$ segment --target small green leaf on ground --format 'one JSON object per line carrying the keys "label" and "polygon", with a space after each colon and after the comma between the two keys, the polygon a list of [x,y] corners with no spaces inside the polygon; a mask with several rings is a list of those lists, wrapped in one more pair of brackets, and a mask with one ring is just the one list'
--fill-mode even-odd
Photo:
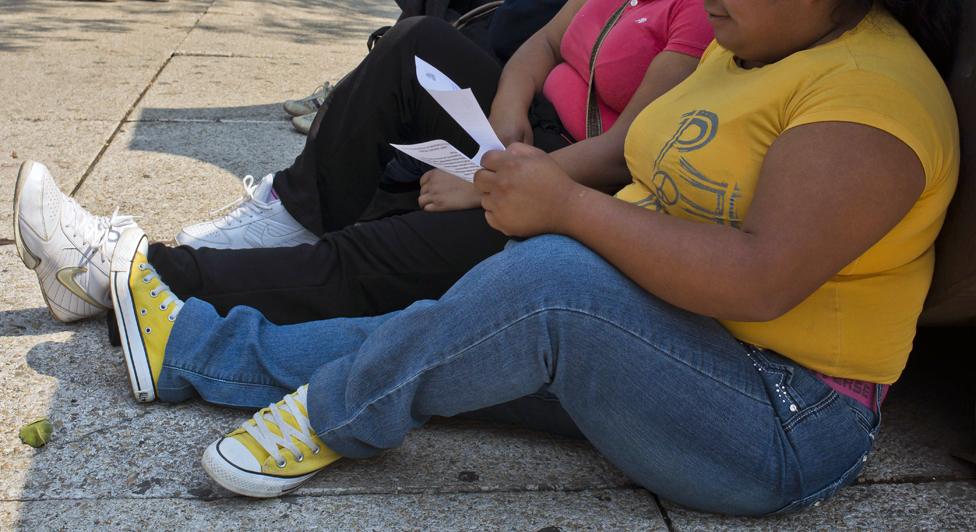
{"label": "small green leaf on ground", "polygon": [[48,442],[54,429],[48,419],[44,418],[30,423],[24,426],[20,430],[19,435],[22,442],[35,448],[39,448],[43,446]]}

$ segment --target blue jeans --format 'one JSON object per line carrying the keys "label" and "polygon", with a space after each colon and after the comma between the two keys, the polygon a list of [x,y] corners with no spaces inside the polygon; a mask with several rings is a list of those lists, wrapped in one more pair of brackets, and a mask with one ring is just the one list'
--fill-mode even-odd
{"label": "blue jeans", "polygon": [[510,401],[543,390],[553,394],[594,447],[640,485],[672,501],[698,510],[747,515],[796,510],[825,498],[856,479],[869,452],[880,420],[874,412],[832,390],[808,371],[782,356],[740,343],[716,320],[682,311],[643,291],[588,248],[566,237],[543,236],[510,245],[469,272],[438,301],[420,301],[401,311],[375,317],[339,319],[276,327],[251,308],[237,308],[221,319],[208,304],[191,299],[182,310],[170,339],[158,388],[160,399],[177,402],[198,395],[210,402],[241,406],[265,406],[308,381],[308,406],[312,426],[327,445],[346,457],[363,458],[400,445],[406,434],[435,415],[450,416]]}

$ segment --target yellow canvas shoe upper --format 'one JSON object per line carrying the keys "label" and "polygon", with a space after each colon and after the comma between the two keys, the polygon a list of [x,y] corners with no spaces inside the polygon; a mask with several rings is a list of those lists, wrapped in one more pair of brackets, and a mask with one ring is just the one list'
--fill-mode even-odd
{"label": "yellow canvas shoe upper", "polygon": [[149,263],[147,257],[141,252],[137,252],[132,262],[128,281],[134,304],[136,316],[154,384],[158,382],[162,367],[166,346],[176,319],[183,304],[169,289]]}
{"label": "yellow canvas shoe upper", "polygon": [[342,457],[330,449],[319,439],[310,426],[306,406],[307,384],[292,394],[285,396],[283,400],[259,411],[239,428],[225,437],[240,442],[260,465],[261,472],[268,475],[283,477],[293,477],[314,473]]}

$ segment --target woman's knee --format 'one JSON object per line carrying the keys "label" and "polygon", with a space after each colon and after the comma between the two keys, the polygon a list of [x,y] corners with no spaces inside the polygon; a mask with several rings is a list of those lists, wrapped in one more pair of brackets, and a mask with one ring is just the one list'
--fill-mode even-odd
{"label": "woman's knee", "polygon": [[584,279],[588,281],[604,273],[617,272],[614,268],[601,257],[585,245],[571,238],[561,235],[547,234],[520,241],[513,241],[506,245],[506,253],[511,254],[511,259],[526,273],[552,278],[562,282]]}
{"label": "woman's knee", "polygon": [[493,297],[510,299],[514,301],[538,301],[540,297],[545,301],[569,295],[574,299],[585,299],[595,292],[601,293],[609,287],[629,282],[616,270],[590,249],[570,238],[554,235],[546,235],[519,242],[510,243],[505,250],[487,259],[476,267],[452,289],[453,293],[464,293],[477,287],[479,293],[487,290]]}

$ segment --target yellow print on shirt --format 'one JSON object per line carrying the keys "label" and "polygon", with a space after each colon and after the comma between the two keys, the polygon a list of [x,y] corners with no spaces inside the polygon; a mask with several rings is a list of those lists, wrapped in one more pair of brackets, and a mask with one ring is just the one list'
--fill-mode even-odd
{"label": "yellow print on shirt", "polygon": [[683,115],[677,131],[662,148],[655,160],[652,174],[647,185],[652,192],[645,198],[634,203],[637,205],[671,213],[677,208],[695,218],[718,224],[738,226],[739,222],[735,207],[740,194],[738,186],[707,177],[692,164],[686,155],[707,146],[716,136],[719,124],[718,116],[710,111],[696,110]]}

